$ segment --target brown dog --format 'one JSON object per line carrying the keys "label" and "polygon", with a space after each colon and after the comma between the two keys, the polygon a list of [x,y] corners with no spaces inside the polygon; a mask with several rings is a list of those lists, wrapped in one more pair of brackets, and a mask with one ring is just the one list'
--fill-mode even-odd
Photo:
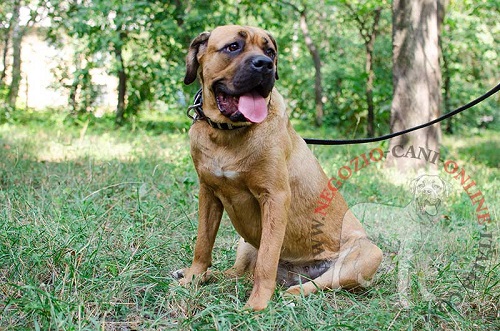
{"label": "brown dog", "polygon": [[383,257],[380,249],[368,240],[360,223],[349,210],[343,198],[326,175],[304,141],[293,129],[287,116],[284,100],[273,86],[277,77],[277,46],[272,36],[260,28],[236,26],[222,26],[209,33],[202,33],[192,41],[187,58],[186,84],[190,84],[198,77],[201,82],[203,102],[196,110],[195,120],[190,130],[191,154],[200,181],[198,234],[191,267],[175,272],[182,285],[188,284],[195,276],[203,280],[211,263],[211,253],[224,209],[241,237],[234,266],[227,271],[228,275],[239,276],[250,270],[254,276],[254,286],[246,306],[259,311],[266,307],[278,282],[289,287],[287,292],[308,294],[324,288],[354,287],[367,284],[376,271]]}

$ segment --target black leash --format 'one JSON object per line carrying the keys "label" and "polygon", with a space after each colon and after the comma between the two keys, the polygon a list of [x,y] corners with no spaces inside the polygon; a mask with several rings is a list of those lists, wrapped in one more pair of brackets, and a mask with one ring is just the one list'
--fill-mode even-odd
{"label": "black leash", "polygon": [[307,144],[320,145],[341,145],[358,144],[376,142],[388,139],[411,132],[434,124],[444,120],[474,106],[495,94],[500,90],[500,83],[498,85],[483,95],[461,107],[458,108],[427,123],[410,128],[402,131],[389,134],[377,137],[371,138],[366,138],[347,140],[331,140],[317,139],[303,138]]}

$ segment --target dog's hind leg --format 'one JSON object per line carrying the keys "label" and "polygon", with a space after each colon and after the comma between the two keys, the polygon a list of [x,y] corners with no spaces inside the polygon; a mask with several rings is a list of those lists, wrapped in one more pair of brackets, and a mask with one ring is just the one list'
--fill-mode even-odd
{"label": "dog's hind leg", "polygon": [[332,261],[331,267],[324,273],[320,276],[308,282],[290,287],[287,291],[287,293],[296,295],[302,293],[306,295],[310,294],[322,289],[351,288],[368,286],[371,280],[382,260],[382,253],[380,249],[366,238],[355,238],[344,243],[336,260]]}
{"label": "dog's hind leg", "polygon": [[237,249],[236,254],[236,259],[234,264],[231,268],[227,269],[224,273],[227,277],[234,278],[239,277],[249,271],[253,272],[256,263],[258,250],[250,244],[244,241],[244,239],[240,238]]}

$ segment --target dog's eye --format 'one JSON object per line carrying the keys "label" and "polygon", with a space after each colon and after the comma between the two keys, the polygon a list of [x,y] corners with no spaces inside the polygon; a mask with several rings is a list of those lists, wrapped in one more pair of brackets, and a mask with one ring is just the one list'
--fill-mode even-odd
{"label": "dog's eye", "polygon": [[225,49],[228,52],[234,52],[239,50],[240,49],[240,45],[236,42],[232,43],[226,46]]}
{"label": "dog's eye", "polygon": [[274,60],[274,59],[276,56],[276,52],[271,48],[270,48],[266,50],[265,53],[267,56]]}

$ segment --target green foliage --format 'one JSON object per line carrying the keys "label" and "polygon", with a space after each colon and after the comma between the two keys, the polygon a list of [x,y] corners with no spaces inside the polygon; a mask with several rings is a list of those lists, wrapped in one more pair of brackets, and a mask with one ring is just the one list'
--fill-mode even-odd
{"label": "green foliage", "polygon": [[[443,80],[448,78],[450,83],[449,90],[449,99],[443,112],[453,110],[479,96],[499,83],[500,71],[500,24],[498,3],[494,1],[452,1],[446,14],[442,35],[442,43],[443,55],[447,64],[443,71]],[[479,127],[490,127],[500,131],[498,97],[494,97],[475,107],[473,111],[465,112],[457,116],[452,120],[451,129],[460,132]]]}
{"label": "green foliage", "polygon": [[[287,100],[293,117],[313,124],[315,114],[313,62],[308,52],[299,24],[300,13],[305,12],[311,37],[319,49],[322,63],[323,90],[325,109],[324,125],[338,128],[342,133],[351,136],[365,136],[367,106],[365,96],[365,42],[359,29],[361,25],[370,26],[375,8],[383,8],[374,50],[374,67],[375,77],[373,94],[377,135],[388,132],[392,86],[391,13],[388,0],[356,1],[299,0],[275,2],[238,0],[142,1],[78,1],[29,1],[33,17],[49,17],[52,25],[44,29],[53,45],[71,44],[75,51],[73,63],[61,63],[55,74],[59,83],[54,88],[67,89],[70,96],[68,103],[73,112],[95,111],[95,101],[99,96],[99,87],[91,84],[91,68],[103,68],[109,73],[116,75],[123,68],[116,54],[118,48],[123,50],[123,67],[127,76],[126,119],[131,120],[145,110],[159,109],[179,113],[191,99],[198,87],[194,84],[188,87],[183,86],[184,59],[190,40],[200,33],[222,24],[240,24],[261,26],[271,31],[278,41],[280,79],[276,84]],[[444,113],[469,101],[497,83],[500,24],[498,6],[495,1],[451,1],[446,13],[442,33],[443,79],[450,84],[444,87]],[[499,128],[497,100],[491,99],[470,112],[457,116],[451,127],[456,131],[462,128],[482,127]],[[9,30],[9,14],[13,3],[8,1],[0,5],[0,37],[4,40]]]}

